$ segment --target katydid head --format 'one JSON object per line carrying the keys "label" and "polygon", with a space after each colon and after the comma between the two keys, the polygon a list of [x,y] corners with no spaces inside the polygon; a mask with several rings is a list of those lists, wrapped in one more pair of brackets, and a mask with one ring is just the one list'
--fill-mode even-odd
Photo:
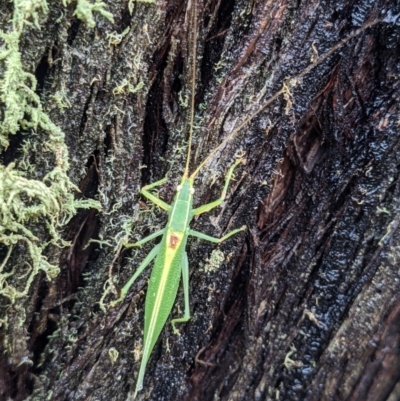
{"label": "katydid head", "polygon": [[177,196],[182,198],[186,198],[190,197],[194,194],[193,179],[189,178],[185,177],[182,177],[181,183],[177,186]]}

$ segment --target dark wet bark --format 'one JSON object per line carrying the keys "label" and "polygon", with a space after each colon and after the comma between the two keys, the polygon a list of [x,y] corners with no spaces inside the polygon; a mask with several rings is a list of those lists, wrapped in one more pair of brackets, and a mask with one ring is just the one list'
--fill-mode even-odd
{"label": "dark wet bark", "polygon": [[[193,167],[205,158],[230,132],[280,89],[284,78],[293,77],[363,24],[386,16],[386,20],[358,35],[312,71],[241,130],[232,142],[213,158],[197,179],[195,201],[198,206],[219,196],[226,171],[239,152],[246,152],[247,165],[239,167],[223,206],[194,221],[193,228],[217,237],[245,223],[249,229],[219,246],[225,258],[218,269],[206,271],[207,260],[216,246],[199,240],[189,240],[191,319],[175,337],[168,323],[152,355],[139,399],[158,400],[400,400],[399,164],[399,24],[393,16],[400,12],[399,1],[236,1],[199,2],[198,72]],[[102,239],[115,246],[124,222],[134,215],[133,241],[165,225],[165,214],[147,206],[139,194],[139,187],[168,175],[169,179],[158,195],[169,203],[182,173],[187,139],[190,53],[187,39],[184,2],[134,3],[133,16],[129,15],[126,1],[108,1],[115,23],[97,17],[97,28],[90,29],[73,17],[73,3],[60,21],[61,7],[52,5],[40,31],[29,30],[26,34],[24,57],[27,69],[36,72],[44,105],[53,119],[65,132],[71,159],[70,175],[87,197],[97,196],[103,206],[103,213],[83,212],[68,225],[64,236],[74,244],[60,254],[61,275],[50,284],[43,277],[34,283],[29,300],[8,310],[10,325],[3,337],[9,341],[1,356],[0,399],[27,400],[126,400],[135,387],[143,325],[143,305],[148,274],[143,274],[120,306],[103,313],[98,304],[112,263],[115,284],[120,288],[152,246],[146,246],[137,253],[125,250],[113,261],[116,251],[112,246],[94,244],[84,248],[90,238]],[[63,90],[72,107],[59,110],[51,95]],[[129,26],[131,31],[118,43],[111,44],[110,33],[121,33]],[[180,315],[184,303],[180,292],[172,316]],[[34,364],[20,363],[27,356]],[[112,360],[113,350],[119,351],[116,361]]]}

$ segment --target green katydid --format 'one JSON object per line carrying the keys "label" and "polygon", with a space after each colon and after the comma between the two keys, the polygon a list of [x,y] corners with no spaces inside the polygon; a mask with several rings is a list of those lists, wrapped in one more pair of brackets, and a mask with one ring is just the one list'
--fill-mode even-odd
{"label": "green katydid", "polygon": [[[166,182],[167,178],[158,181],[143,187],[140,193],[169,214],[167,225],[162,229],[133,244],[125,244],[126,247],[139,246],[162,235],[161,242],[152,249],[139,266],[134,274],[121,290],[120,298],[113,302],[112,306],[122,301],[137,278],[150,263],[155,259],[147,290],[145,305],[145,316],[143,348],[143,353],[135,391],[135,396],[142,388],[145,371],[150,355],[170,313],[175,301],[181,276],[182,276],[184,295],[184,316],[171,321],[174,333],[178,333],[174,323],[181,323],[186,322],[190,319],[188,258],[185,249],[188,236],[192,236],[215,243],[220,243],[246,228],[245,226],[233,230],[219,239],[190,229],[189,225],[193,217],[205,213],[218,206],[224,201],[234,170],[244,159],[239,159],[231,166],[227,174],[225,184],[219,199],[205,205],[193,209],[194,178],[209,157],[197,168],[193,174],[189,175],[189,166],[193,133],[195,90],[196,52],[196,40],[193,39],[193,59],[191,97],[190,124],[189,139],[185,170],[175,196],[173,203],[169,205],[148,191]],[[196,6],[188,4],[192,14],[194,35],[197,29],[197,17]]]}
{"label": "green katydid", "polygon": [[[243,160],[239,159],[229,169],[220,198],[211,203],[192,209],[194,186],[194,178],[209,159],[259,113],[268,106],[281,95],[288,92],[288,85],[283,85],[281,89],[233,130],[227,138],[216,148],[209,155],[196,169],[193,173],[189,176],[189,166],[193,133],[195,90],[196,54],[196,39],[193,39],[193,57],[189,138],[185,169],[173,203],[169,205],[149,191],[166,182],[167,178],[157,181],[142,188],[140,193],[169,214],[167,225],[162,229],[133,244],[125,244],[126,247],[140,246],[158,237],[162,236],[161,242],[152,249],[139,266],[134,274],[122,289],[120,297],[110,305],[114,306],[122,301],[137,278],[150,263],[155,259],[147,290],[145,306],[143,353],[134,396],[142,389],[145,370],[152,351],[170,313],[176,298],[181,275],[183,283],[184,299],[184,316],[171,321],[175,334],[177,331],[175,324],[186,322],[190,319],[188,258],[185,249],[189,235],[215,243],[219,243],[244,230],[246,227],[237,228],[219,239],[190,229],[189,225],[193,217],[209,211],[218,206],[224,201],[231,178],[235,169]],[[361,32],[380,21],[376,20],[366,24],[340,42],[329,51],[317,59],[299,74],[290,80],[292,86],[296,85],[298,81],[342,46]],[[197,14],[195,1],[188,1],[188,11],[191,15],[193,34],[195,38],[197,31]]]}

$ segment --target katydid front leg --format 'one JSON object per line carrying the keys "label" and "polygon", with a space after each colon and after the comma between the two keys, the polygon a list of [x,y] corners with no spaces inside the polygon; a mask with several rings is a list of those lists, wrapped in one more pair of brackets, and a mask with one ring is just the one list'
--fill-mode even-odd
{"label": "katydid front leg", "polygon": [[[205,205],[203,205],[193,210],[192,214],[193,216],[201,214],[207,212],[220,205],[225,199],[228,187],[233,175],[234,169],[244,160],[239,159],[231,166],[227,174],[225,184],[222,192],[220,197],[216,200]],[[246,229],[246,226],[241,226],[243,227],[234,230],[227,234],[221,238],[215,238],[194,230],[189,229],[189,235],[215,243],[220,243],[224,241],[233,235],[237,233]]]}
{"label": "katydid front leg", "polygon": [[161,208],[167,211],[170,211],[171,207],[170,205],[163,201],[155,195],[148,191],[153,188],[161,185],[167,182],[167,177],[164,178],[151,184],[147,185],[142,188],[140,192],[147,198],[155,204]]}
{"label": "katydid front leg", "polygon": [[220,198],[214,201],[207,204],[201,206],[197,208],[192,211],[192,216],[194,216],[202,214],[211,210],[216,207],[217,207],[222,204],[222,203],[225,199],[228,187],[232,177],[234,169],[241,163],[243,162],[243,159],[239,159],[231,166],[227,174],[225,184],[222,192]]}

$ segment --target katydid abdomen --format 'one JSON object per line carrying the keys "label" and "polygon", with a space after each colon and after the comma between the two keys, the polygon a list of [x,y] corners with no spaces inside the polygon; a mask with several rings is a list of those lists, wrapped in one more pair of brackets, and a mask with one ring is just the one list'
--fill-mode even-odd
{"label": "katydid abdomen", "polygon": [[182,272],[182,261],[185,252],[184,248],[184,244],[182,244],[171,261],[167,264],[167,255],[168,251],[166,247],[157,256],[150,278],[147,291],[145,305],[145,317],[144,332],[145,346],[148,344],[153,347],[172,309],[176,296]]}
{"label": "katydid abdomen", "polygon": [[175,301],[182,273],[182,267],[187,260],[185,249],[187,240],[187,232],[192,204],[192,194],[188,191],[183,190],[178,192],[173,204],[168,224],[162,238],[160,245],[160,251],[155,259],[154,266],[149,281],[145,303],[145,313],[143,355],[139,372],[135,393],[141,390],[145,371],[148,360],[160,334],[170,314]]}

